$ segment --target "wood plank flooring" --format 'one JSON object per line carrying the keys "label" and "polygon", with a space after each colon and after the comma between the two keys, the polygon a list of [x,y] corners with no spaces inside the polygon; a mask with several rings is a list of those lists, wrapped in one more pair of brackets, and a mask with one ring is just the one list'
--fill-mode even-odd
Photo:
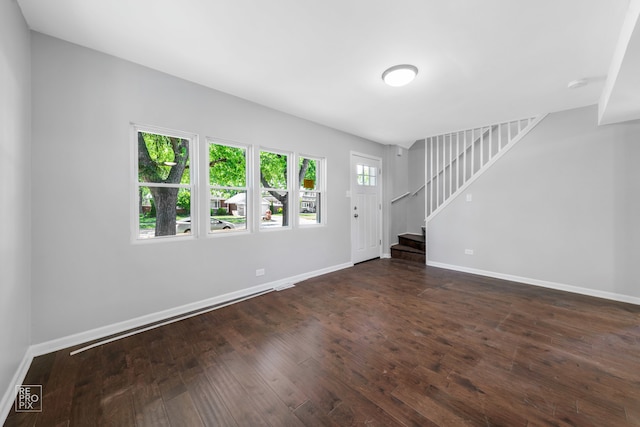
{"label": "wood plank flooring", "polygon": [[35,358],[24,383],[44,385],[43,413],[10,413],[4,426],[397,426],[640,426],[640,307],[434,268],[399,260],[387,259],[373,261],[297,284],[294,288],[269,294],[104,345],[70,357],[68,349]]}

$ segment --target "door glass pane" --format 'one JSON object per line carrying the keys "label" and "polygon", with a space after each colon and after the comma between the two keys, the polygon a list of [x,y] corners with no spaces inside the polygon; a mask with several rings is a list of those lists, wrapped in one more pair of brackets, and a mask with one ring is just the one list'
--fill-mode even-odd
{"label": "door glass pane", "polygon": [[357,181],[358,185],[367,186],[376,186],[377,184],[376,173],[377,175],[377,168],[368,166],[369,165],[357,164]]}

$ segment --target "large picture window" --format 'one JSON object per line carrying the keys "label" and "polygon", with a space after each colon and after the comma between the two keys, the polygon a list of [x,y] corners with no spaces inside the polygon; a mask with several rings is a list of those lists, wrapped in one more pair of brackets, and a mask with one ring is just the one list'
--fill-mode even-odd
{"label": "large picture window", "polygon": [[191,159],[194,148],[195,136],[184,133],[134,126],[134,164],[137,183],[135,190],[136,210],[134,232],[136,239],[145,239],[176,236],[177,230],[182,222],[195,220],[191,216],[196,210],[192,209],[193,201],[194,163]]}
{"label": "large picture window", "polygon": [[210,226],[209,233],[226,233],[236,231],[242,231],[247,229],[247,218],[250,218],[251,206],[247,183],[249,182],[247,160],[249,158],[247,146],[233,145],[216,141],[209,141],[209,186]]}
{"label": "large picture window", "polygon": [[261,217],[260,228],[268,228],[289,227],[290,212],[289,165],[290,157],[288,154],[269,151],[260,151],[260,211]]}
{"label": "large picture window", "polygon": [[322,159],[303,156],[298,157],[298,167],[297,171],[299,194],[298,224],[301,226],[321,224],[323,217],[322,213],[323,209],[324,189],[324,172]]}
{"label": "large picture window", "polygon": [[[325,223],[325,202],[326,164],[323,158],[267,149],[253,151],[253,146],[211,138],[207,140],[206,148],[197,149],[197,135],[150,126],[132,125],[131,151],[133,186],[131,193],[132,218],[131,225],[133,241],[151,241],[168,238],[226,235],[244,231],[314,226]],[[376,178],[372,172],[361,170],[358,182],[374,186]],[[198,172],[198,166],[208,168]]]}

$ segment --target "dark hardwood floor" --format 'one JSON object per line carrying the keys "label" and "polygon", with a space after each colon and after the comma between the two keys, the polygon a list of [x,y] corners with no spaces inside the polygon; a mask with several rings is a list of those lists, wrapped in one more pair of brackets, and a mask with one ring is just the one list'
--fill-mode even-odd
{"label": "dark hardwood floor", "polygon": [[300,283],[294,288],[269,294],[69,356],[69,349],[35,358],[24,383],[44,385],[43,413],[11,413],[4,426],[285,426],[436,426],[539,426],[640,426],[640,306],[636,306],[433,268],[401,260],[384,259],[363,263],[354,267]]}

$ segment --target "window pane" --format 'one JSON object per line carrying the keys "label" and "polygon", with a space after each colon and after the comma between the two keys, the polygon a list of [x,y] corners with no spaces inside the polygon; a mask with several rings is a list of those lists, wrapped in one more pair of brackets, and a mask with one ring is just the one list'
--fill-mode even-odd
{"label": "window pane", "polygon": [[[248,210],[246,192],[239,190],[227,190],[213,189],[211,192],[211,200],[210,233],[237,231],[242,230],[246,230],[246,213]],[[214,209],[214,204],[217,205]]]}
{"label": "window pane", "polygon": [[286,190],[287,188],[287,155],[272,152],[260,151],[260,176],[261,186],[264,188],[270,188]]}
{"label": "window pane", "polygon": [[298,175],[300,179],[299,185],[301,190],[317,190],[317,185],[318,179],[317,172],[318,160],[311,159],[305,158],[300,158],[299,161],[298,171]]}
{"label": "window pane", "polygon": [[288,226],[290,218],[288,184],[288,156],[285,154],[276,153],[265,151],[260,151],[260,164],[261,204],[259,208],[261,216],[261,228],[278,227]]}
{"label": "window pane", "polygon": [[287,191],[263,191],[262,193],[260,210],[261,214],[261,228],[265,228],[280,227],[288,225],[286,219],[286,208],[288,204],[289,197]]}
{"label": "window pane", "polygon": [[235,187],[246,187],[246,148],[228,146],[219,144],[209,144],[209,175],[210,185],[214,186]]}
{"label": "window pane", "polygon": [[310,192],[306,191],[300,193],[299,225],[303,225],[316,224],[321,222],[320,213],[320,193],[316,192]]}
{"label": "window pane", "polygon": [[[157,187],[139,187],[139,217],[138,221],[139,229],[139,233],[138,237],[143,239],[164,236],[184,235],[191,231],[189,210],[190,208],[190,194],[188,190],[175,188]],[[188,204],[183,200],[189,200]]]}
{"label": "window pane", "polygon": [[185,139],[157,134],[142,132],[138,132],[138,182],[161,183],[190,184],[189,169],[189,140]]}

